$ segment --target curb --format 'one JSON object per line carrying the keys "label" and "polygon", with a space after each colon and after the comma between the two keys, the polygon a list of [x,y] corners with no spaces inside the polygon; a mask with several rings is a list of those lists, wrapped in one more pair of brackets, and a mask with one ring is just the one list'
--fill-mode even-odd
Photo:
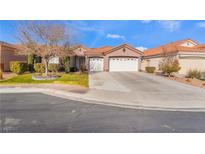
{"label": "curb", "polygon": [[[133,105],[129,105],[115,103],[107,101],[100,101],[96,99],[90,98],[92,99],[83,98],[72,96],[71,97],[72,93],[70,92],[65,92],[67,91],[53,89],[47,88],[43,88],[31,87],[28,91],[28,88],[20,87],[7,87],[4,89],[10,89],[11,91],[6,91],[1,92],[2,94],[9,93],[42,93],[48,95],[57,97],[67,99],[73,100],[86,103],[100,105],[104,105],[108,106],[125,108],[134,109],[146,110],[163,111],[173,111],[192,112],[205,112],[205,108],[173,108],[161,107],[151,106]],[[4,88],[0,88],[0,92],[2,89]],[[16,91],[13,91],[11,90],[15,90]]]}

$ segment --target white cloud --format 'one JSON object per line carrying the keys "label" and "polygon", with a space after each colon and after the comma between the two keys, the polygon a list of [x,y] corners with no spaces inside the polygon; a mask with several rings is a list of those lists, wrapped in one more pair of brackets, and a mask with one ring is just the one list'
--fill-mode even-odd
{"label": "white cloud", "polygon": [[116,39],[120,39],[124,40],[126,38],[124,36],[116,34],[107,34],[106,37],[109,38]]}
{"label": "white cloud", "polygon": [[143,20],[140,22],[147,24],[152,22],[152,20]]}
{"label": "white cloud", "polygon": [[196,24],[197,26],[197,27],[201,28],[205,28],[205,22],[200,22]]}
{"label": "white cloud", "polygon": [[142,46],[138,46],[140,47],[137,47],[135,48],[141,51],[143,51],[147,50],[147,48]]}
{"label": "white cloud", "polygon": [[159,23],[159,24],[166,29],[172,32],[173,31],[174,31],[178,30],[181,26],[181,21],[171,20],[162,20],[157,22]]}

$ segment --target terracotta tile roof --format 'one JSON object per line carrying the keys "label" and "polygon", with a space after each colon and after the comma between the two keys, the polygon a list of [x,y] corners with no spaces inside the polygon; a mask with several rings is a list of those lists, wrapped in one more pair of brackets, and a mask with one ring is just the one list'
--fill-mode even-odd
{"label": "terracotta tile roof", "polygon": [[104,47],[96,48],[90,48],[84,53],[87,55],[100,55],[107,51],[111,50],[113,47],[109,46],[102,46]]}
{"label": "terracotta tile roof", "polygon": [[104,54],[107,54],[119,49],[125,47],[131,50],[139,53],[142,54],[142,51],[138,50],[139,49],[134,48],[131,46],[127,44],[121,44],[121,45],[114,47],[111,49],[105,52]]}
{"label": "terracotta tile roof", "polygon": [[12,44],[6,42],[0,41],[0,45],[3,46],[11,47],[12,48],[16,48],[16,46]]}
{"label": "terracotta tile roof", "polygon": [[[190,39],[184,39],[186,40],[181,40],[174,42],[161,46],[155,48],[149,49],[144,51],[143,55],[146,56],[160,55],[168,53],[186,52],[205,52],[205,45],[201,45],[194,41]],[[196,46],[190,47],[180,46],[184,43],[188,41],[191,42],[195,44],[196,44]]]}

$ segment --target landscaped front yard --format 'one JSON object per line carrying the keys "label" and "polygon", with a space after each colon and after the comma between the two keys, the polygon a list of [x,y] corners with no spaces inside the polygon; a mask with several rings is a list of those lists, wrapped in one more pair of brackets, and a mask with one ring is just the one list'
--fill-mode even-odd
{"label": "landscaped front yard", "polygon": [[63,84],[74,85],[86,87],[88,87],[88,74],[84,73],[74,73],[62,74],[58,74],[61,76],[57,79],[53,80],[34,80],[32,79],[32,75],[30,72],[29,74],[25,74],[19,75],[9,79],[0,81],[0,84],[32,84],[51,83]]}

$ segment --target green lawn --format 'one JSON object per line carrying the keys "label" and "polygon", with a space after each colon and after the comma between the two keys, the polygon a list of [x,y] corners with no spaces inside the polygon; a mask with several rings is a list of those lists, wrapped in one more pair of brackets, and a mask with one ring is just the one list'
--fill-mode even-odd
{"label": "green lawn", "polygon": [[67,73],[69,74],[62,74],[60,75],[61,77],[57,79],[53,80],[40,80],[42,81],[36,80],[32,80],[32,74],[27,74],[19,75],[15,77],[11,78],[7,80],[4,80],[0,81],[0,84],[33,84],[50,83],[54,83],[65,84],[81,86],[88,87],[88,74],[85,73],[81,74]]}

